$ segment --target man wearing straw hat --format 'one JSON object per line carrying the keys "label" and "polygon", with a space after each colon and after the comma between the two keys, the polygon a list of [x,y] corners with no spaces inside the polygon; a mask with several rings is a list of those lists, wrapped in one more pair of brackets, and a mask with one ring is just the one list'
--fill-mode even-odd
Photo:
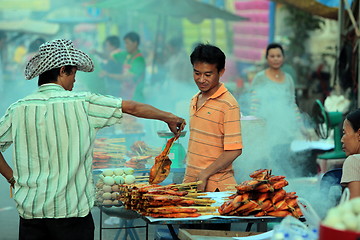
{"label": "man wearing straw hat", "polygon": [[0,152],[0,172],[10,182],[14,183],[14,199],[20,216],[19,233],[19,239],[94,239],[94,223],[90,212],[95,200],[95,196],[92,175],[92,151],[97,131],[104,127],[119,123],[124,112],[138,117],[165,121],[172,132],[177,132],[184,120],[168,112],[164,112],[149,105],[114,97],[88,93],[81,93],[71,92],[75,81],[76,70],[91,72],[94,68],[93,62],[87,54],[73,47],[71,40],[57,39],[40,45],[39,51],[28,63],[25,70],[26,80],[38,76],[38,91],[12,104],[0,120],[0,151],[4,151],[14,142],[13,157],[14,173],[12,178],[12,169],[8,166]]}

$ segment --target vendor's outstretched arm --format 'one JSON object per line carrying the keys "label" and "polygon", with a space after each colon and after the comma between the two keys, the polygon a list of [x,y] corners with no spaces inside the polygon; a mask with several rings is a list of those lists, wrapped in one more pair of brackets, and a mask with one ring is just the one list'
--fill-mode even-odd
{"label": "vendor's outstretched arm", "polygon": [[216,161],[215,161],[205,169],[201,171],[198,177],[198,181],[202,181],[202,184],[198,185],[198,190],[203,192],[206,188],[208,178],[214,174],[228,167],[237,157],[241,155],[242,151],[242,149],[238,149],[240,150],[229,150],[225,151],[220,155]]}
{"label": "vendor's outstretched arm", "polygon": [[12,168],[8,165],[3,156],[1,152],[0,153],[0,172],[7,180],[8,182],[13,176],[13,172]]}
{"label": "vendor's outstretched arm", "polygon": [[182,118],[178,117],[173,114],[172,113],[163,111],[154,107],[150,105],[134,101],[128,100],[123,100],[122,103],[122,109],[123,113],[126,113],[137,117],[149,119],[154,119],[163,121],[167,123],[169,128],[174,134],[178,132],[179,130],[183,130],[185,123],[183,126],[182,123],[186,121]]}

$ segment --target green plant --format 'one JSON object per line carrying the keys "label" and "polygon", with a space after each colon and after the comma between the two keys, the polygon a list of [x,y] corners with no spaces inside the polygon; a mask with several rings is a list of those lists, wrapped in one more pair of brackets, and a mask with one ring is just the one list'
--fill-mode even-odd
{"label": "green plant", "polygon": [[304,53],[306,41],[309,39],[311,32],[315,30],[320,29],[324,23],[324,20],[309,13],[299,9],[290,6],[286,6],[287,10],[290,14],[285,19],[287,26],[291,27],[292,31],[292,35],[289,36],[290,43],[289,48],[289,52],[288,54],[294,57],[296,56],[299,57]]}
{"label": "green plant", "polygon": [[291,6],[285,6],[289,14],[284,20],[286,24],[293,32],[288,36],[289,42],[287,53],[287,57],[290,61],[290,63],[294,68],[298,79],[298,83],[307,85],[308,74],[311,72],[311,68],[312,64],[311,62],[310,53],[305,50],[307,49],[306,45],[312,31],[316,30],[321,29],[324,23],[323,19],[302,10],[295,8]]}

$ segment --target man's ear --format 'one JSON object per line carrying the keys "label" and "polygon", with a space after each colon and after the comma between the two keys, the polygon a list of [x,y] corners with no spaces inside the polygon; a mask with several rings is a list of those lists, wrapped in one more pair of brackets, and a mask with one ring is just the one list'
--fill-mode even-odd
{"label": "man's ear", "polygon": [[359,128],[356,133],[357,135],[358,140],[360,143],[360,128]]}
{"label": "man's ear", "polygon": [[225,70],[225,68],[222,69],[222,71],[221,69],[219,73],[220,77],[224,74]]}
{"label": "man's ear", "polygon": [[60,68],[59,75],[59,76],[63,76],[66,75],[65,68],[65,66],[63,66]]}

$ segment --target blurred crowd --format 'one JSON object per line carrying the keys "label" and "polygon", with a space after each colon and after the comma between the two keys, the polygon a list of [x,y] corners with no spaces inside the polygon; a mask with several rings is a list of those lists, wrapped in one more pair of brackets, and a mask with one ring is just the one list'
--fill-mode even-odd
{"label": "blurred crowd", "polygon": [[[174,111],[185,101],[188,102],[197,91],[192,84],[192,69],[188,55],[184,49],[181,37],[174,37],[161,44],[145,40],[137,32],[131,31],[122,36],[116,35],[109,35],[102,41],[97,41],[97,37],[91,38],[80,35],[76,38],[72,39],[77,47],[83,50],[91,56],[95,63],[95,71],[89,74],[78,74],[78,81],[75,90],[85,91],[131,99],[156,105]],[[38,50],[40,45],[46,41],[53,39],[54,37],[17,34],[10,32],[0,31],[0,93],[1,97],[0,112],[4,112],[11,103],[24,96],[36,90],[36,84],[25,80],[24,71],[27,62]],[[158,51],[153,50],[156,43]],[[16,95],[12,90],[16,88]],[[174,94],[178,92],[183,94]]]}

